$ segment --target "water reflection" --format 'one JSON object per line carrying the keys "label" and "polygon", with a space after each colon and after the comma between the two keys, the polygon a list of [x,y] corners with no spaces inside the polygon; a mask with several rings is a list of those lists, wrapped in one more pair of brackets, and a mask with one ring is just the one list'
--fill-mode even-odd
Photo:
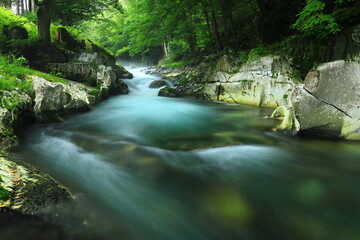
{"label": "water reflection", "polygon": [[[138,71],[134,80],[129,80],[132,93],[128,96],[115,97],[103,103],[92,112],[74,117],[65,122],[43,126],[34,126],[23,140],[21,152],[24,158],[47,171],[73,190],[89,208],[73,207],[79,210],[60,211],[61,218],[52,222],[65,226],[74,214],[84,216],[92,230],[90,235],[102,239],[131,239],[282,239],[358,239],[360,232],[357,224],[360,219],[360,191],[359,144],[291,138],[270,132],[275,122],[262,118],[272,110],[244,106],[198,102],[187,99],[156,98],[156,90],[146,88],[149,83],[158,78],[143,73],[141,69],[132,69]],[[71,227],[64,227],[66,233],[72,237]],[[115,229],[122,227],[120,232]]]}

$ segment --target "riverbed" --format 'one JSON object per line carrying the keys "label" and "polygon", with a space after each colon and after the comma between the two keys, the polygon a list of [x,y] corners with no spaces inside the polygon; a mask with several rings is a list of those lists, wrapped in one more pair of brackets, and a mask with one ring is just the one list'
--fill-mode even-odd
{"label": "riverbed", "polygon": [[126,81],[130,89],[129,95],[115,96],[103,102],[87,113],[74,116],[63,122],[30,127],[20,139],[19,153],[23,159],[48,173],[70,189],[77,198],[74,204],[59,206],[50,206],[36,213],[61,228],[70,239],[130,240],[144,239],[148,240],[283,239],[316,240],[343,239],[354,240],[360,238],[360,143],[296,137],[277,133],[272,130],[278,122],[267,118],[271,114],[272,109],[233,104],[210,102],[184,98],[157,97],[158,89],[149,89],[150,83],[160,78],[145,73],[146,67],[128,66],[128,70],[134,74],[134,79]]}

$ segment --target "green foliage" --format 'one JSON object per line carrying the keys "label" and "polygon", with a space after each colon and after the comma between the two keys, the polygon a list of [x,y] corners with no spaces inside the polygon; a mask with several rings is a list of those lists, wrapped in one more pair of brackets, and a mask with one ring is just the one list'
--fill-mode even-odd
{"label": "green foliage", "polygon": [[93,96],[97,98],[100,96],[100,89],[97,87],[92,87],[92,91],[91,89],[88,93]]}
{"label": "green foliage", "polygon": [[27,72],[27,68],[24,68],[23,65],[26,61],[25,57],[16,58],[12,55],[8,55],[6,56],[0,55],[0,76],[1,74],[0,83],[0,91],[8,90],[9,91],[14,90],[17,88],[21,89],[27,92],[31,92],[30,85],[30,80],[26,76]]}
{"label": "green foliage", "polygon": [[[23,27],[27,30],[29,35],[29,39],[36,39],[37,37],[37,28],[36,24],[28,20],[28,18],[21,16],[15,15],[11,10],[6,8],[0,7],[0,34],[1,32],[2,34],[4,25],[11,26],[9,27],[19,26]],[[3,35],[1,35],[1,40],[3,41],[5,40]]]}
{"label": "green foliage", "polygon": [[360,24],[360,1],[354,0],[334,0],[330,1],[318,0],[308,0],[303,10],[298,14],[298,18],[296,22],[292,26],[292,28],[296,29],[306,36],[314,37],[318,38],[323,39],[331,35],[341,31],[342,29],[359,24]]}
{"label": "green foliage", "polygon": [[30,22],[36,25],[37,25],[37,17],[35,13],[29,12],[25,12],[23,16],[24,17]]}
{"label": "green foliage", "polygon": [[58,69],[53,69],[49,74],[55,77],[63,78],[64,76],[62,72],[58,71]]}
{"label": "green foliage", "polygon": [[16,58],[12,55],[0,55],[0,92],[5,90],[9,91],[18,89],[22,90],[30,95],[32,93],[31,82],[32,80],[27,76],[33,75],[42,77],[48,81],[57,82],[68,83],[65,79],[60,78],[57,76],[55,76],[34,70],[24,66],[28,61],[23,57]]}
{"label": "green foliage", "polygon": [[68,28],[73,35],[77,35],[81,38],[85,39],[89,39],[96,44],[104,48],[112,54],[114,55],[118,55],[125,51],[126,53],[127,39],[123,34],[124,28],[124,16],[121,10],[114,8],[109,8],[108,10],[101,13],[94,19],[82,22],[81,24]]}

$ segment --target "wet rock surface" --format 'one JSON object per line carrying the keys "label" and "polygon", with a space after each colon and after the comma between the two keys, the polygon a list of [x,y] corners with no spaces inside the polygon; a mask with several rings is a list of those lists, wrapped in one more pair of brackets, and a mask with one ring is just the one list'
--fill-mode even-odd
{"label": "wet rock surface", "polygon": [[165,86],[167,86],[167,82],[164,80],[156,80],[152,82],[149,86],[149,88],[159,88]]}
{"label": "wet rock surface", "polygon": [[[1,240],[20,240],[35,239],[42,240],[62,240],[66,239],[65,235],[59,227],[55,226],[44,221],[40,218],[36,216],[28,214],[24,214],[18,211],[13,210],[8,208],[0,208],[0,224]],[[18,231],[14,232],[12,227],[16,225]]]}
{"label": "wet rock surface", "polygon": [[72,196],[68,190],[48,175],[42,172],[38,169],[20,160],[14,155],[6,153],[2,153],[0,156],[0,175],[2,180],[0,184],[9,194],[10,198],[6,198],[0,199],[0,207],[4,209],[4,207],[16,210],[26,211],[28,212],[36,209],[49,203],[54,204],[67,200],[71,200]]}

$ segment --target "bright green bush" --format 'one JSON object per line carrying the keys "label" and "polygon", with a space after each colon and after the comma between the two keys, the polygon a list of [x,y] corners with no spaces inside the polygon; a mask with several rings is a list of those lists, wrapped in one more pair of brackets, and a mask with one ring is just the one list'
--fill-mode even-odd
{"label": "bright green bush", "polygon": [[31,79],[27,76],[34,75],[39,76],[49,81],[67,83],[67,80],[48,74],[34,70],[24,66],[28,61],[23,57],[17,58],[12,55],[0,55],[0,91],[8,90],[9,91],[14,90],[17,88],[22,90],[27,93],[31,94],[32,92],[31,83]]}
{"label": "bright green bush", "polygon": [[[29,21],[29,19],[23,16],[19,16],[14,14],[11,10],[6,8],[0,7],[0,33],[4,32],[3,31],[4,24],[5,25],[7,25],[11,27],[15,26],[19,26],[23,27],[27,30],[29,35],[29,39],[36,39],[37,37],[37,25],[33,22]],[[1,34],[1,35],[3,39],[3,35]]]}
{"label": "bright green bush", "polygon": [[340,31],[340,26],[336,22],[334,17],[330,14],[324,13],[326,5],[323,1],[319,0],[307,0],[306,6],[304,8],[298,15],[299,17],[297,21],[291,27],[298,30],[303,34],[308,36],[320,38],[324,38],[331,34],[334,34]]}

